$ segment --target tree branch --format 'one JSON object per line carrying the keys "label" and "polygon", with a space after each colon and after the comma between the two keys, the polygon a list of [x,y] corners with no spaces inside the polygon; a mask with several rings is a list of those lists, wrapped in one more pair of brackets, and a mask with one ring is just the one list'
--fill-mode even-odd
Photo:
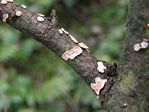
{"label": "tree branch", "polygon": [[[23,32],[28,33],[34,36],[34,39],[38,41],[54,52],[54,53],[60,57],[64,56],[63,57],[67,64],[71,66],[85,81],[93,90],[99,98],[105,101],[109,96],[108,94],[116,80],[117,76],[116,71],[116,65],[112,65],[104,61],[100,61],[95,58],[96,57],[90,56],[90,55],[87,50],[79,46],[77,40],[74,38],[66,31],[62,28],[62,29],[59,27],[57,18],[56,13],[54,10],[51,13],[51,17],[43,17],[43,16],[36,13],[28,10],[20,5],[13,3],[8,2],[10,3],[4,4],[0,4],[0,19],[1,21],[5,21],[10,25]],[[80,52],[76,57],[69,57],[72,53],[73,55],[75,54],[69,51],[73,51],[76,46],[82,50],[84,52]],[[78,53],[78,49],[74,52]],[[99,69],[102,69],[101,72]],[[104,67],[106,67],[104,69],[102,67]],[[101,67],[99,66],[102,65]],[[98,66],[98,70],[97,69]]]}

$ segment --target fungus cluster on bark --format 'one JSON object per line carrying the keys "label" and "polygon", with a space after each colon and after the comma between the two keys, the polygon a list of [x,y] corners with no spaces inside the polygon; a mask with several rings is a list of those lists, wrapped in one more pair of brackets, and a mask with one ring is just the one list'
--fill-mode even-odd
{"label": "fungus cluster on bark", "polygon": [[38,14],[37,19],[39,22],[43,22],[45,19],[43,14]]}
{"label": "fungus cluster on bark", "polygon": [[78,43],[78,40],[67,32],[64,28],[60,28],[62,29],[59,29],[59,33],[62,34],[64,33],[69,36],[74,43]]}
{"label": "fungus cluster on bark", "polygon": [[98,97],[102,88],[103,89],[105,85],[105,84],[107,81],[107,79],[101,79],[100,77],[96,77],[95,79],[95,83],[91,83],[90,86],[94,91],[95,92]]}
{"label": "fungus cluster on bark", "polygon": [[3,14],[3,18],[2,21],[5,22],[6,22],[9,17],[10,16],[6,13],[7,14]]}
{"label": "fungus cluster on bark", "polygon": [[25,9],[27,8],[26,5],[22,5],[24,4],[20,5]]}
{"label": "fungus cluster on bark", "polygon": [[[97,97],[98,100],[99,98],[100,92],[104,87],[106,83],[108,80],[109,79],[103,79],[100,77],[96,77],[95,79],[95,83],[91,83],[90,86],[94,91],[96,93]],[[97,63],[97,68],[98,72],[103,73],[104,73],[107,68],[103,63],[104,62],[100,61],[98,62]]]}
{"label": "fungus cluster on bark", "polygon": [[[76,70],[77,72],[80,71],[83,73],[81,75],[85,73],[87,71],[89,74],[90,70],[89,68],[94,68],[95,72],[96,73],[92,76],[88,75],[89,78],[88,78],[84,81],[88,82],[89,85],[96,94],[98,98],[102,93],[103,95],[103,91],[106,87],[108,85],[109,79],[104,77],[105,78],[101,77],[108,73],[106,72],[110,72],[113,70],[111,69],[110,69],[107,62],[103,63],[102,61],[98,61],[93,57],[88,55],[88,54],[89,53],[84,51],[88,51],[89,47],[85,44],[86,43],[80,42],[68,32],[63,28],[56,28],[56,32],[60,34],[57,36],[66,36],[69,37],[64,39],[62,42],[68,40],[66,39],[70,39],[72,41],[73,47],[68,49],[67,52],[65,49],[63,54],[61,54],[62,59],[64,59],[67,63],[71,62],[67,60],[70,60],[73,62],[70,64],[75,65],[79,65],[79,68],[76,68],[79,70]],[[48,19],[50,23],[46,25],[51,25],[50,27],[56,26],[57,25],[56,16],[56,12],[54,11],[50,12],[52,13],[50,19]],[[36,14],[35,19],[35,21],[37,21],[40,23],[45,21],[46,19],[46,17],[42,14]],[[18,17],[22,16],[25,9],[24,10],[18,9],[21,7],[17,8],[17,4],[14,11],[11,12],[13,13]],[[50,28],[45,25],[46,24],[41,24],[41,26],[43,25],[44,27],[38,27],[38,29],[43,28],[45,28],[44,30],[48,31],[50,29],[46,29],[46,28]],[[3,18],[5,22],[6,22],[9,17],[9,15],[5,14]],[[39,38],[41,38],[41,36],[39,35],[35,35],[36,29],[33,31],[29,31],[34,33],[31,33]],[[80,63],[76,63],[78,62],[76,61],[72,61],[77,58],[79,56],[82,58],[78,58],[78,59]],[[83,68],[82,66],[86,64],[86,62],[88,62],[87,67]],[[21,5],[22,8],[26,8],[26,6],[25,5]],[[48,45],[45,41],[47,40],[43,40],[46,44],[45,43],[46,47]],[[113,84],[115,82],[112,82],[112,85],[110,82],[110,88]],[[29,16],[27,20],[29,20],[30,19]],[[86,55],[80,55],[84,53]],[[32,20],[30,21],[34,21],[34,19],[31,19]],[[11,15],[11,13],[10,12],[6,12],[9,13]],[[96,82],[91,82],[94,80]],[[7,4],[10,5],[14,5],[12,4]],[[11,17],[10,18],[9,20],[11,21]],[[2,6],[6,6],[8,5],[4,5]],[[53,32],[54,34],[55,32],[55,31]],[[48,36],[47,34],[46,37]],[[50,41],[49,39],[48,42]],[[83,69],[80,68],[82,67]],[[22,22],[21,20],[20,22]],[[56,42],[55,44],[57,44]],[[52,47],[51,49],[53,49]],[[113,80],[112,78],[111,80]],[[34,24],[33,25],[34,27]],[[106,92],[105,93],[106,95]]]}
{"label": "fungus cluster on bark", "polygon": [[20,11],[16,11],[16,16],[18,16],[18,17],[22,15],[22,12]]}
{"label": "fungus cluster on bark", "polygon": [[1,4],[4,4],[5,5],[9,2],[13,2],[13,0],[1,0]]}
{"label": "fungus cluster on bark", "polygon": [[84,49],[88,50],[89,48],[87,45],[82,42],[78,43],[79,46]]}
{"label": "fungus cluster on bark", "polygon": [[[58,30],[60,34],[64,34],[64,33],[69,36],[74,43],[78,44],[78,45],[73,47],[72,49],[65,52],[62,56],[62,58],[66,61],[69,59],[73,60],[74,59],[81,54],[82,54],[83,50],[84,49],[88,51],[88,46],[82,42],[79,43],[76,39],[67,32],[64,28],[61,28]],[[100,77],[96,77],[95,79],[95,83],[91,83],[90,86],[94,91],[96,93],[97,97],[97,99],[99,95],[101,90],[105,85],[105,84],[107,81],[107,79],[101,79]],[[97,68],[98,72],[103,73],[104,73],[107,68],[103,63],[104,62],[97,62],[97,66],[98,64]]]}
{"label": "fungus cluster on bark", "polygon": [[62,28],[58,29],[58,30],[60,34],[65,34],[69,36],[72,41],[76,44],[78,44],[70,50],[66,51],[62,56],[62,57],[66,62],[68,59],[72,59],[71,60],[75,58],[75,57],[79,55],[83,52],[83,48],[84,49],[88,51],[88,46],[82,42],[79,43],[77,39],[71,35],[70,36],[69,32],[68,32],[63,28]]}
{"label": "fungus cluster on bark", "polygon": [[[147,13],[148,9],[148,0],[130,0],[130,5],[128,19],[129,20],[128,25],[128,31],[130,39],[128,37],[128,41],[126,44],[122,58],[123,60],[120,69],[120,75],[118,75],[116,70],[116,66],[110,64],[106,62],[97,62],[97,59],[96,59],[84,52],[85,55],[80,55],[83,51],[85,47],[82,43],[78,45],[78,41],[66,31],[63,28],[58,30],[58,28],[52,27],[58,24],[54,10],[51,15],[50,20],[51,30],[47,25],[49,24],[41,24],[37,27],[34,23],[34,19],[30,19],[34,13],[28,10],[30,15],[23,18],[25,19],[21,19],[16,22],[9,17],[16,13],[15,10],[11,10],[19,7],[20,6],[15,4],[11,4],[5,5],[9,2],[11,2],[14,0],[1,0],[1,10],[0,19],[5,22],[9,19],[9,24],[18,29],[22,31],[28,32],[37,37],[36,39],[41,42],[50,49],[54,51],[58,56],[60,53],[60,46],[56,42],[58,41],[53,41],[56,36],[60,36],[64,34],[70,37],[75,44],[75,45],[72,49],[65,52],[62,56],[64,60],[73,59],[78,56],[82,57],[75,59],[78,61],[67,61],[68,64],[78,73],[83,77],[85,76],[84,80],[87,82],[94,91],[98,97],[106,99],[111,92],[113,94],[108,103],[113,109],[110,111],[115,112],[124,112],[129,111],[142,112],[148,110],[148,101],[145,99],[147,95],[148,90],[141,88],[146,87],[147,81],[146,68],[148,68],[148,63],[144,63],[148,58],[147,52],[142,53],[143,58],[140,59],[140,56],[138,55],[135,56],[135,51],[140,51],[149,48],[149,42],[146,38],[142,41],[138,42],[134,45],[133,43],[139,39],[138,35],[143,35],[145,30],[144,25],[139,23],[145,23],[148,19],[149,13]],[[46,39],[41,37],[41,32],[40,31],[46,30],[46,37],[53,37],[51,42],[50,38]],[[60,42],[67,42],[67,38],[59,38]],[[39,16],[38,21],[44,21],[43,16],[36,14]],[[53,34],[57,34],[56,30],[59,31],[60,35],[53,35],[50,34],[53,29]],[[120,107],[129,107],[125,109]],[[27,6],[20,5],[24,8]],[[34,27],[29,29],[28,26]],[[23,25],[28,22],[30,24]],[[131,52],[127,54],[127,50]],[[143,67],[139,67],[143,63]],[[138,80],[140,76],[142,80]],[[131,37],[136,37],[132,40]],[[73,44],[67,43],[71,46]],[[106,74],[108,77],[104,78]],[[117,84],[116,87],[112,85]],[[53,43],[53,46],[49,45]],[[135,103],[139,101],[141,103]],[[57,47],[55,51],[55,46]],[[149,27],[149,24],[146,25]],[[131,47],[128,45],[132,45]],[[8,8],[8,10],[5,9]]]}
{"label": "fungus cluster on bark", "polygon": [[149,47],[149,44],[148,39],[142,39],[144,40],[140,43],[135,44],[134,47],[134,51],[140,51],[141,49],[145,49]]}
{"label": "fungus cluster on bark", "polygon": [[[9,19],[9,14],[5,13],[6,14],[3,14],[2,18],[3,16],[2,20],[3,22],[7,22],[8,17]],[[0,3],[4,5],[5,5],[9,2],[13,2],[13,0],[1,0],[1,2]],[[15,15],[18,17],[22,15],[23,14],[22,11],[18,10],[16,10]],[[24,8],[26,8],[26,6],[22,4],[21,6]]]}
{"label": "fungus cluster on bark", "polygon": [[72,59],[76,59],[74,58],[79,55],[84,51],[80,48],[82,47],[76,46],[75,46],[70,50],[66,51],[62,56],[62,58],[66,61],[69,59],[74,60]]}
{"label": "fungus cluster on bark", "polygon": [[104,66],[103,62],[97,62],[97,66],[98,64],[97,69],[100,73],[104,73],[107,68],[108,67]]}

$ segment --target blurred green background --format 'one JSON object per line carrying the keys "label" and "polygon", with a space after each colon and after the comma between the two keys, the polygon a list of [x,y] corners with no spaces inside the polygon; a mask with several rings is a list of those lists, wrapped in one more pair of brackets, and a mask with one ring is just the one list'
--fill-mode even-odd
{"label": "blurred green background", "polygon": [[[63,61],[41,44],[30,38],[30,35],[22,33],[7,25],[3,23],[0,23],[0,111],[15,112],[106,112],[101,107],[100,102],[96,98],[96,97],[93,93],[80,77],[67,65]],[[127,10],[128,0],[15,0],[16,2],[21,4],[25,4],[30,10],[45,14],[46,16],[50,16],[51,9],[55,8],[59,17],[59,21],[62,27],[63,27],[79,40],[85,42],[90,48],[91,54],[96,56],[98,59],[102,59],[110,62],[111,63],[119,61],[120,53],[122,49],[122,43],[124,39],[125,35],[125,23],[127,16]]]}

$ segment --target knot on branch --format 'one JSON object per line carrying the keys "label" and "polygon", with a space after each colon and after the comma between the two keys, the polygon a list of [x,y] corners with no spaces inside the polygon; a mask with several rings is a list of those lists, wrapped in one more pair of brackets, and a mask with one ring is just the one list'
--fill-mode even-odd
{"label": "knot on branch", "polygon": [[56,10],[54,9],[52,9],[49,20],[51,21],[51,25],[57,26],[58,24],[58,16],[56,14]]}

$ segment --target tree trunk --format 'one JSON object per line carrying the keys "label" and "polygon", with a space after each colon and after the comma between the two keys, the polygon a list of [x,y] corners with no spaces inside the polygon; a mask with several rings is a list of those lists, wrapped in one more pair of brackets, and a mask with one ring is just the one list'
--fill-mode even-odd
{"label": "tree trunk", "polygon": [[[122,53],[121,60],[120,64],[118,68],[118,75],[117,73],[116,64],[112,65],[107,62],[98,60],[94,57],[90,56],[86,49],[82,48],[83,52],[73,60],[65,60],[67,64],[69,64],[87,83],[94,91],[98,97],[102,100],[110,112],[147,112],[149,109],[149,90],[148,92],[149,86],[149,56],[146,54],[149,54],[149,49],[144,49],[137,52],[133,49],[134,45],[143,41],[144,37],[148,41],[149,37],[146,33],[147,27],[147,23],[149,19],[149,0],[130,0],[128,18],[127,29],[128,33],[128,37],[126,40],[124,49]],[[19,30],[23,32],[29,33],[35,37],[33,38],[40,42],[60,57],[75,46],[78,46],[78,42],[73,40],[71,35],[67,32],[63,30],[63,32],[59,26],[55,12],[56,11],[52,11],[51,17],[45,17],[39,16],[42,18],[38,19],[39,15],[37,13],[29,11],[17,4],[13,3],[9,3],[5,5],[0,3],[0,20],[5,21],[12,26]],[[102,62],[106,68],[104,72],[102,73],[97,70],[98,62]],[[95,88],[99,90],[97,91],[92,87],[97,84],[96,79],[100,79],[103,86],[102,88]],[[22,11],[22,16],[16,16],[16,11]],[[9,17],[4,19],[4,14],[8,14]]]}
{"label": "tree trunk", "polygon": [[128,36],[124,44],[125,45],[122,54],[119,70],[119,81],[117,85],[116,85],[112,88],[112,92],[113,96],[109,99],[108,104],[108,106],[113,108],[113,112],[148,112],[149,110],[149,49],[142,50],[136,53],[133,49],[133,45],[137,43],[140,43],[144,38],[149,39],[149,36],[147,36],[147,28],[147,24],[149,21],[149,0],[130,0],[128,16],[127,28]]}

